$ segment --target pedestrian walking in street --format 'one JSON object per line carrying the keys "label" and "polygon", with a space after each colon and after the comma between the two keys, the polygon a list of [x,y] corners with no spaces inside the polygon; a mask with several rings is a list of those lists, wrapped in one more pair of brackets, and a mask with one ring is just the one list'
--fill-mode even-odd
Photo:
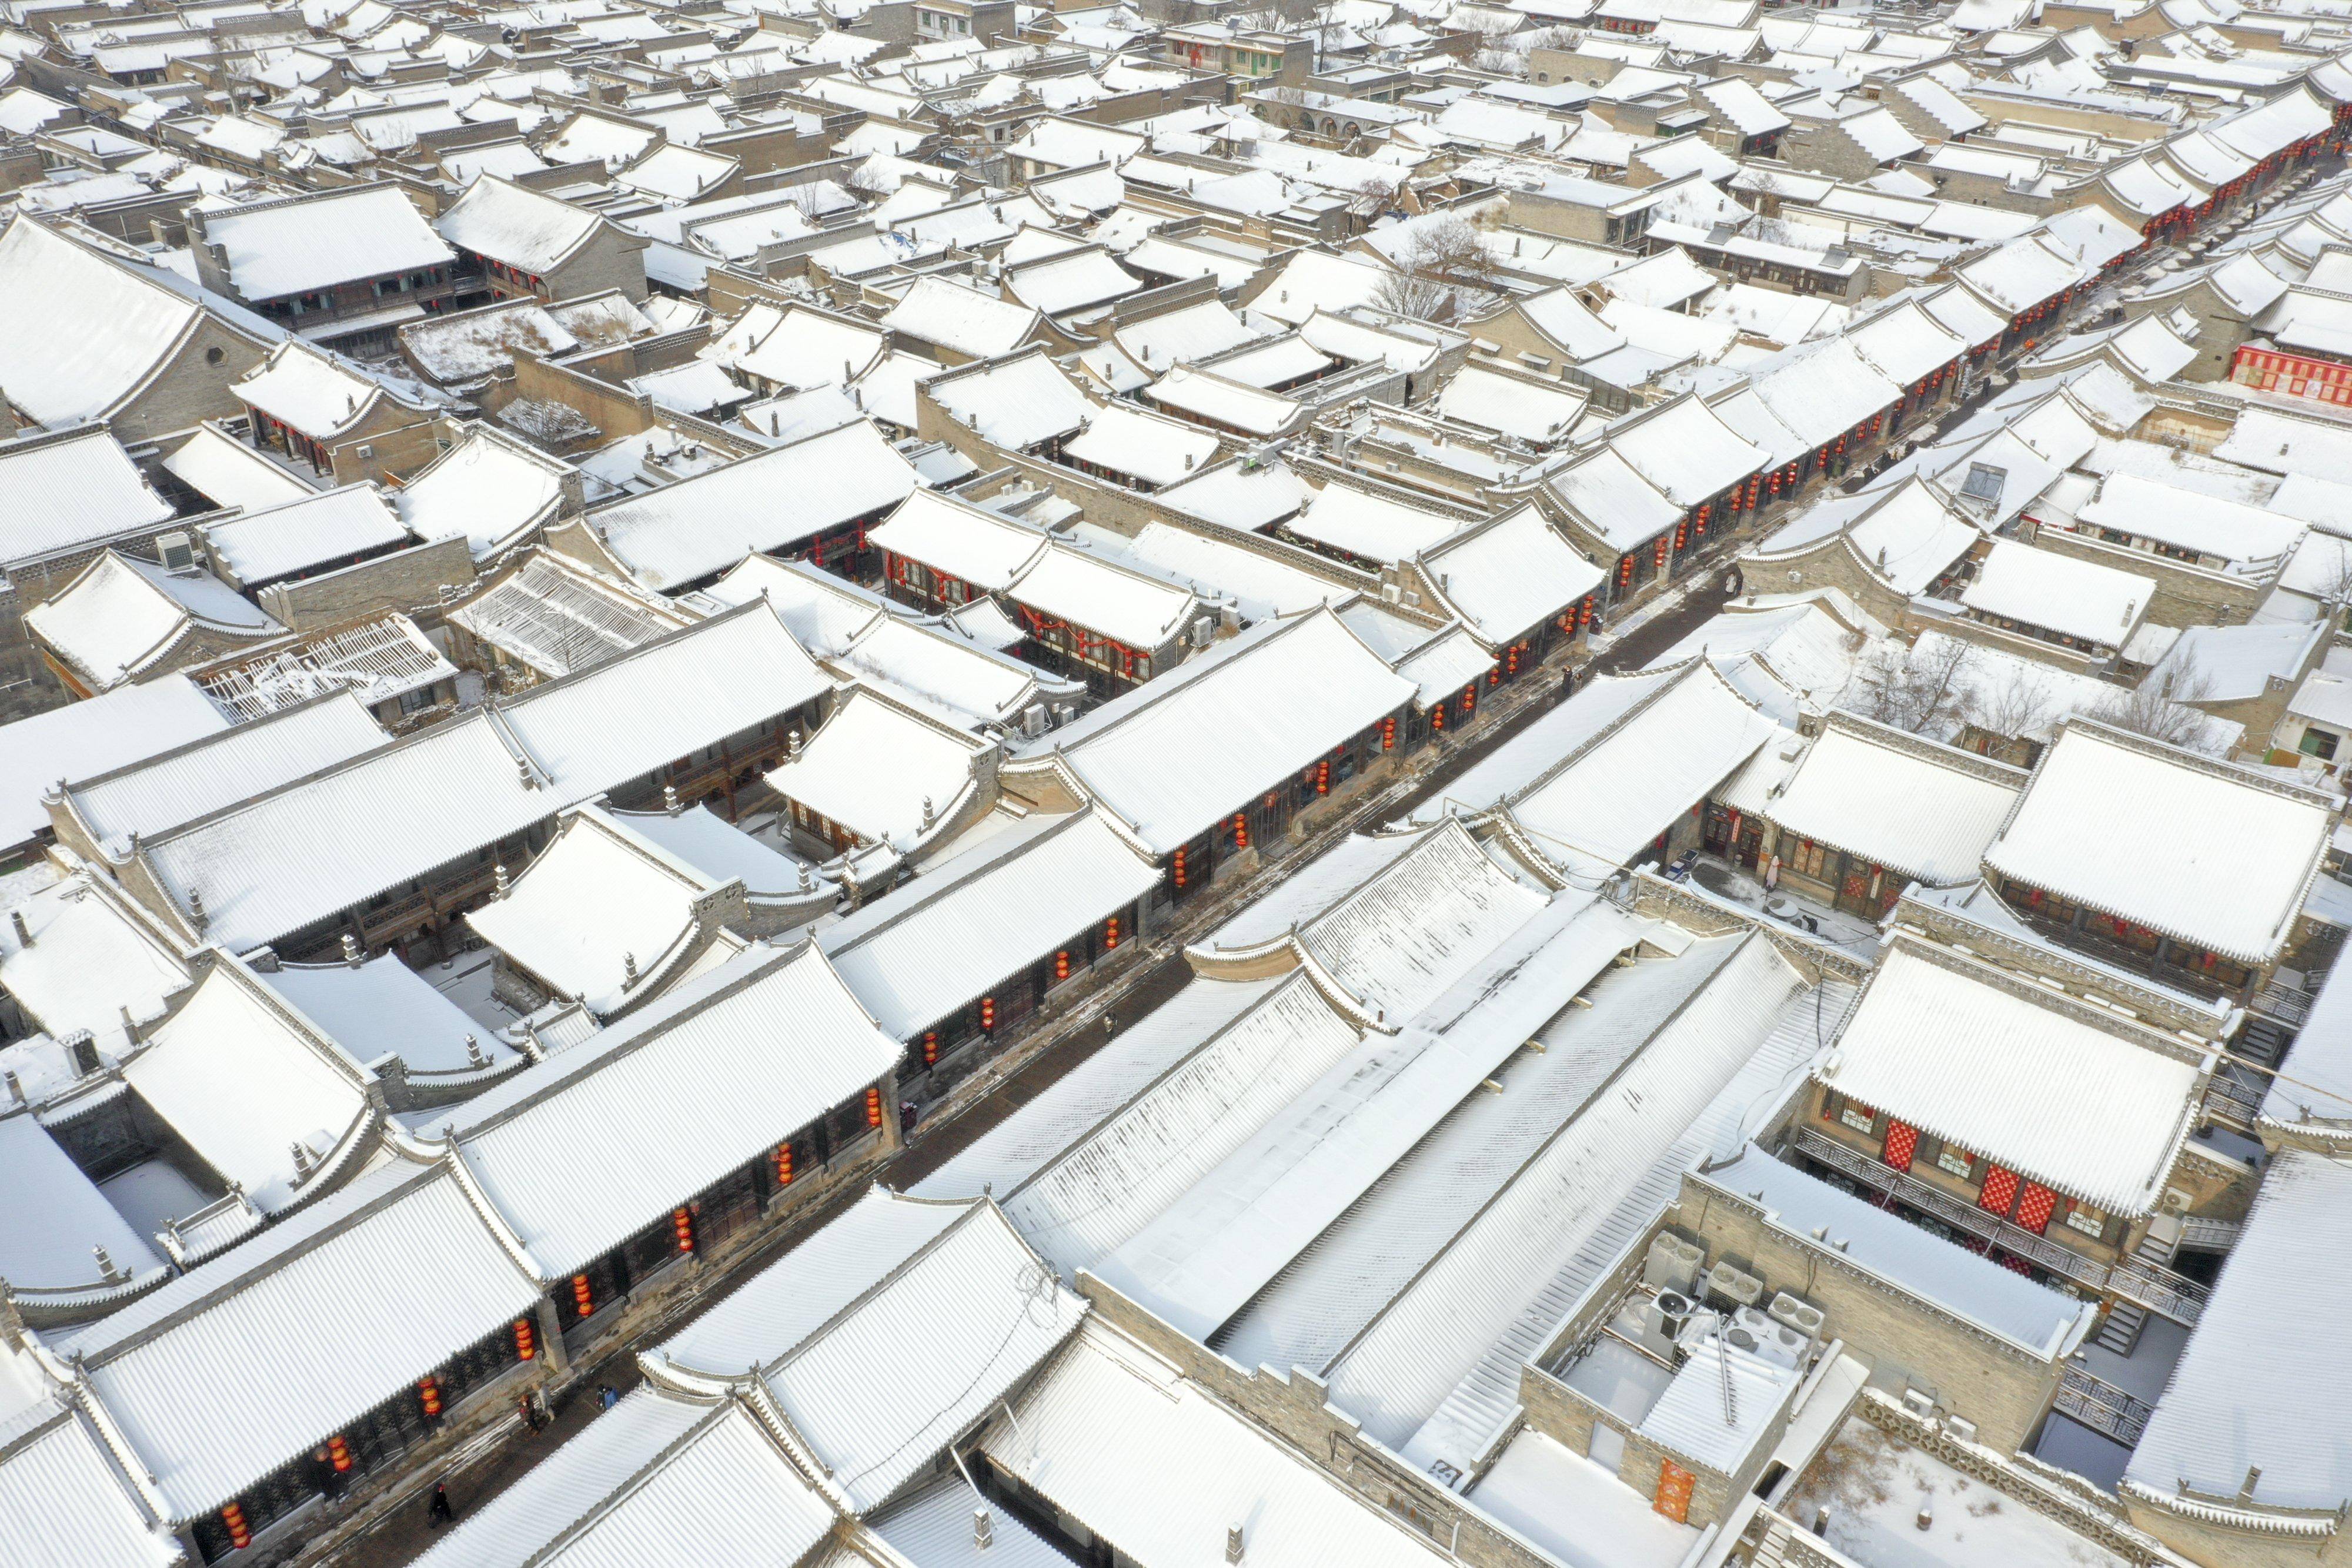
{"label": "pedestrian walking in street", "polygon": [[609,1383],[600,1386],[598,1397],[601,1410],[609,1411],[619,1402],[619,1394]]}
{"label": "pedestrian walking in street", "polygon": [[445,1483],[436,1482],[434,1487],[428,1509],[428,1519],[431,1528],[437,1530],[443,1523],[454,1521],[454,1512],[446,1494]]}

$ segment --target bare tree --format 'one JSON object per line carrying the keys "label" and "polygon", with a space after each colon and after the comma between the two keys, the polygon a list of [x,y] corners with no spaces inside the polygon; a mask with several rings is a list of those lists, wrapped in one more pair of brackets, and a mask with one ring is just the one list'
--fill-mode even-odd
{"label": "bare tree", "polygon": [[1386,272],[1376,288],[1372,303],[1380,308],[1398,316],[1432,321],[1449,312],[1453,292],[1433,278],[1412,270],[1398,268]]}
{"label": "bare tree", "polygon": [[2192,655],[2167,659],[2134,689],[2119,689],[2089,711],[2089,716],[2113,727],[2189,749],[2203,750],[2208,716],[2191,705],[2210,697],[2213,683]]}
{"label": "bare tree", "polygon": [[2029,739],[2050,725],[2059,715],[2046,685],[2021,664],[2012,667],[2004,682],[1979,686],[1972,695],[1969,706],[1969,721],[1981,730],[2005,740]]}
{"label": "bare tree", "polygon": [[1864,716],[1903,730],[1940,738],[1958,728],[1968,716],[1968,685],[1964,677],[1973,663],[1973,649],[1956,638],[1943,637],[1924,653],[1918,647],[1886,653],[1858,665],[1851,706]]}
{"label": "bare tree", "polygon": [[1366,179],[1358,186],[1349,200],[1349,210],[1354,215],[1366,218],[1376,216],[1395,204],[1400,189],[1400,184],[1373,176]]}

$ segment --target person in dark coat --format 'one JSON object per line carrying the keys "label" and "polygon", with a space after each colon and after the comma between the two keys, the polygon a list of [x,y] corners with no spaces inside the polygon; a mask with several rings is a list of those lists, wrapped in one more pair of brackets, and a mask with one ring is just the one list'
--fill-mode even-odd
{"label": "person in dark coat", "polygon": [[428,1520],[431,1527],[437,1530],[443,1523],[454,1521],[454,1512],[446,1494],[445,1483],[436,1482],[428,1507]]}

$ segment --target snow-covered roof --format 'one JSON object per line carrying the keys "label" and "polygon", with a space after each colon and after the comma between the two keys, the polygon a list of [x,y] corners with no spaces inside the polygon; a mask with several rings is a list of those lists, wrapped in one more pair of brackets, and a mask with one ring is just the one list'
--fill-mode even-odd
{"label": "snow-covered roof", "polygon": [[227,434],[217,425],[208,422],[163,460],[163,469],[217,507],[257,509],[313,494],[313,488],[247,444]]}
{"label": "snow-covered roof", "polygon": [[579,998],[592,1013],[607,1017],[658,991],[691,956],[694,938],[703,935],[703,901],[724,879],[713,879],[639,838],[594,806],[567,811],[552,841],[513,881],[506,894],[467,915],[467,923],[511,962],[543,982],[559,997]]}
{"label": "snow-covered roof", "polygon": [[602,217],[561,200],[491,174],[476,178],[452,205],[434,221],[443,239],[467,252],[503,263],[530,275],[544,275],[570,257],[605,223]]}
{"label": "snow-covered roof", "polygon": [[1837,713],[1764,810],[1785,831],[1933,884],[1959,882],[1974,877],[1986,846],[2001,829],[2028,779],[2024,771],[1844,713]]}
{"label": "snow-covered roof", "polygon": [[50,827],[41,797],[62,779],[89,778],[230,727],[228,716],[186,677],[174,674],[34,715],[0,727],[0,845],[29,841]]}
{"label": "snow-covered roof", "polygon": [[1076,724],[1051,733],[1006,767],[1065,769],[1155,855],[1166,854],[1411,700],[1416,691],[1324,607],[1253,629],[1094,710]]}
{"label": "snow-covered roof", "polygon": [[1414,559],[1424,580],[1436,586],[1438,596],[1485,644],[1497,652],[1528,635],[1601,587],[1607,573],[1571,547],[1548,522],[1538,507],[1528,504],[1482,523],[1469,525],[1423,549]]}
{"label": "snow-covered roof", "polygon": [[940,277],[923,276],[880,320],[880,326],[921,342],[938,345],[973,360],[990,359],[1012,353],[1039,329],[1040,317],[1035,308],[970,289]]}
{"label": "snow-covered roof", "polygon": [[373,484],[354,484],[253,511],[204,527],[203,535],[217,563],[232,580],[248,591],[268,583],[329,567],[411,542],[411,536],[397,513]]}
{"label": "snow-covered roof", "polygon": [[[173,1521],[191,1521],[214,1510],[284,1464],[494,1330],[532,1311],[542,1286],[492,1233],[448,1167],[396,1164],[369,1175],[205,1267],[174,1280],[75,1337],[92,1387],[132,1452],[148,1469]],[[191,1396],[192,1390],[237,1387],[234,1404]]]}
{"label": "snow-covered roof", "polygon": [[[719,467],[592,512],[587,522],[609,550],[648,588],[669,591],[723,570],[750,552],[784,549],[895,505],[920,486],[919,476],[869,420],[861,420]],[[793,497],[789,508],[774,504],[780,495]]]}
{"label": "snow-covered roof", "polygon": [[1726,1474],[1737,1471],[1774,1425],[1800,1383],[1801,1372],[1729,1344],[1719,1332],[1693,1347],[1637,1428],[1643,1437],[1706,1469]]}
{"label": "snow-covered roof", "polygon": [[[882,1034],[816,949],[804,944],[787,949],[757,946],[679,987],[589,1040],[534,1065],[448,1114],[461,1155],[486,1196],[548,1275],[567,1275],[880,1079],[901,1054],[899,1044]],[[579,1151],[593,1146],[600,1157],[583,1161]]]}
{"label": "snow-covered roof", "polygon": [[1306,509],[1284,521],[1284,528],[1300,538],[1328,545],[1361,559],[1385,563],[1409,559],[1469,524],[1467,518],[1421,508],[1392,495],[1335,480],[1307,493]]}
{"label": "snow-covered roof", "polygon": [[2185,946],[2251,964],[2265,963],[2281,951],[2327,845],[2331,808],[2326,797],[2240,768],[2080,719],[2068,724],[2042,759],[2013,815],[1985,853],[1984,864],[2003,876],[2149,929]]}
{"label": "snow-covered roof", "polygon": [[283,626],[207,572],[190,569],[173,570],[110,549],[104,550],[58,594],[24,613],[24,623],[94,692],[107,690],[156,667],[194,632],[203,632],[234,642],[255,642],[283,632]]}
{"label": "snow-covered roof", "polygon": [[44,1031],[58,1039],[88,1030],[104,1058],[113,1060],[130,1046],[121,1013],[126,1009],[142,1024],[161,1016],[169,997],[186,988],[193,977],[180,946],[108,878],[85,870],[11,906],[24,917],[32,943],[20,941],[11,921],[0,925],[0,985]]}
{"label": "snow-covered roof", "polygon": [[0,290],[19,303],[0,332],[0,382],[8,400],[36,421],[53,425],[107,416],[142,391],[168,363],[207,313],[201,303],[25,215],[0,229]]}
{"label": "snow-covered roof", "polygon": [[2099,563],[2038,549],[2009,539],[1995,538],[1979,564],[1976,577],[1960,591],[1960,602],[1981,615],[2063,633],[2095,647],[2120,648],[2131,640],[2158,589],[2155,580]]}
{"label": "snow-covered roof", "polygon": [[[2352,1452],[2352,1363],[2280,1322],[2281,1303],[2299,1299],[2332,1300],[2352,1254],[2352,1167],[2292,1147],[2275,1155],[2216,1287],[2126,1468],[2124,1488],[2137,1499],[2151,1500],[2203,1522],[2315,1538],[2328,1529],[2344,1502],[2346,1457]],[[2261,1511],[2273,1509],[2320,1511],[2300,1520]],[[2182,1498],[2183,1486],[2200,1498]]]}
{"label": "snow-covered roof", "polygon": [[1591,397],[1584,389],[1567,383],[1549,385],[1520,376],[1508,374],[1473,361],[1451,378],[1434,403],[1434,412],[1447,418],[1541,445],[1554,445],[1563,442],[1583,414]]}
{"label": "snow-covered roof", "polygon": [[1429,1568],[1447,1561],[1442,1550],[1394,1515],[1374,1506],[1211,1396],[1172,1364],[1097,1320],[1081,1329],[1066,1353],[1015,1402],[1010,1418],[991,1424],[982,1441],[982,1451],[1071,1518],[1144,1563],[1173,1563],[1215,1558],[1223,1551],[1226,1525],[1240,1521],[1247,1556],[1301,1568]]}
{"label": "snow-covered roof", "polygon": [[943,375],[929,383],[928,393],[940,408],[992,444],[1012,450],[1026,450],[1054,438],[1077,431],[1097,410],[1045,352],[1037,349],[970,371]]}
{"label": "snow-covered roof", "polygon": [[2101,1017],[2062,996],[2049,996],[1987,965],[1897,938],[1834,1044],[1814,1067],[1816,1079],[1835,1092],[2109,1213],[2138,1217],[2155,1207],[2198,1104],[2200,1068],[2191,1053],[2168,1051],[2167,1038]]}
{"label": "snow-covered roof", "polygon": [[2235,571],[2275,567],[2307,530],[2302,520],[2277,515],[2275,510],[2163,483],[2131,473],[2115,472],[2105,476],[2096,497],[2078,511],[2076,520],[2130,537],[2148,538],[2192,554],[2217,557]]}
{"label": "snow-covered roof", "polygon": [[151,488],[121,445],[101,427],[93,426],[54,437],[34,436],[0,443],[0,491],[10,502],[0,517],[0,563],[22,562],[71,551],[163,523],[173,516],[173,507]]}
{"label": "snow-covered roof", "polygon": [[1305,406],[1290,398],[1186,365],[1179,365],[1144,390],[1151,402],[1207,423],[1259,437],[1271,437],[1289,431],[1304,418]]}
{"label": "snow-covered roof", "polygon": [[990,987],[1067,945],[1074,933],[1098,924],[1142,898],[1160,881],[1159,870],[1089,811],[1034,817],[977,847],[929,868],[919,880],[864,905],[818,935],[836,969],[887,1033],[903,1040],[970,1002]]}
{"label": "snow-covered roof", "polygon": [[463,1072],[477,1066],[467,1047],[470,1036],[488,1062],[512,1062],[514,1049],[460,1009],[417,971],[389,953],[364,961],[287,965],[257,972],[258,978],[362,1064],[372,1065],[386,1057],[396,1057],[409,1068],[413,1082],[425,1074]]}
{"label": "snow-covered roof", "polygon": [[[936,1456],[1016,1387],[1082,1323],[1086,1302],[1053,1280],[992,1201],[945,1204],[877,1190],[798,1250],[755,1278],[646,1357],[661,1375],[739,1378],[750,1365],[849,1509],[861,1512],[879,1507],[932,1468]],[[907,1335],[913,1322],[924,1325],[916,1341]]]}
{"label": "snow-covered roof", "polygon": [[961,815],[982,789],[981,761],[993,744],[869,690],[858,689],[839,704],[795,756],[765,776],[769,786],[786,800],[843,826],[870,843],[885,844],[906,854],[929,841]]}
{"label": "snow-covered roof", "polygon": [[456,258],[450,246],[432,229],[398,186],[383,183],[244,206],[201,209],[201,233],[191,243],[216,247],[236,293],[248,301],[258,302],[449,264]]}
{"label": "snow-covered roof", "polygon": [[259,366],[232,387],[241,401],[300,434],[322,442],[347,430],[373,413],[380,402],[388,401],[415,411],[425,406],[407,400],[351,362],[299,339],[289,339],[274,348]]}
{"label": "snow-covered roof", "polygon": [[1065,458],[1138,479],[1154,487],[1174,485],[1214,460],[1221,444],[1219,436],[1189,423],[1149,413],[1123,402],[1093,409],[1079,432],[1063,443]]}

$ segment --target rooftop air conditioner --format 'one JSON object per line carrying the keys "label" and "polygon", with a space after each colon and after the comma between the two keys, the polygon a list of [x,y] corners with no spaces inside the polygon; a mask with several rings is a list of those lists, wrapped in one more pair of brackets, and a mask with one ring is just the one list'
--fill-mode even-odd
{"label": "rooftop air conditioner", "polygon": [[1643,1280],[1646,1285],[1688,1293],[1692,1291],[1704,1263],[1704,1249],[1670,1233],[1662,1232],[1652,1240],[1643,1266]]}
{"label": "rooftop air conditioner", "polygon": [[191,535],[183,530],[158,535],[154,541],[160,561],[165,569],[173,570],[188,570],[196,564]]}
{"label": "rooftop air conditioner", "polygon": [[1763,1284],[1760,1280],[1741,1270],[1724,1261],[1717,1261],[1706,1275],[1706,1295],[1719,1305],[1727,1301],[1734,1305],[1754,1307],[1762,1296]]}
{"label": "rooftop air conditioner", "polygon": [[1822,1336],[1825,1323],[1824,1314],[1819,1309],[1783,1291],[1775,1294],[1767,1310],[1771,1320],[1796,1332],[1808,1340],[1817,1339]]}

